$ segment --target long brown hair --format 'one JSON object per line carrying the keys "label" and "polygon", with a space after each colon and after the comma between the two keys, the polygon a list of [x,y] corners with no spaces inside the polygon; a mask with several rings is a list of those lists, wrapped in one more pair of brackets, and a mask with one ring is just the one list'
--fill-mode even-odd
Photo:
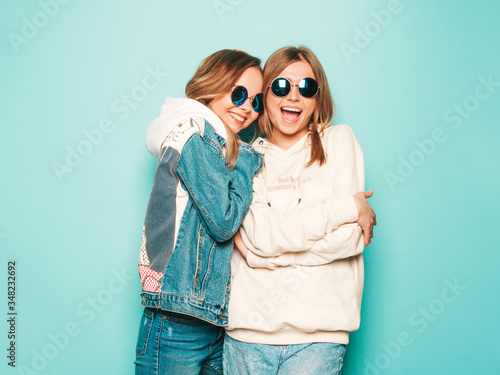
{"label": "long brown hair", "polygon": [[[186,97],[196,100],[205,105],[209,106],[212,100],[217,97],[228,93],[242,74],[249,68],[256,68],[262,73],[261,60],[242,51],[225,49],[216,52],[204,59],[199,66],[197,70],[186,86],[185,91]],[[238,146],[237,137],[224,122],[227,133],[227,145],[226,162],[229,168],[233,169],[238,157]]]}
{"label": "long brown hair", "polygon": [[[315,78],[319,86],[319,91],[316,97],[316,104],[312,115],[308,122],[310,123],[311,148],[311,156],[307,167],[318,161],[320,166],[326,162],[326,157],[324,149],[321,142],[321,136],[334,117],[335,113],[335,108],[325,72],[320,62],[311,50],[304,46],[296,47],[288,46],[279,49],[272,54],[268,59],[264,67],[263,86],[265,88],[263,92],[263,102],[266,103],[267,95],[271,95],[269,87],[272,82],[286,67],[295,62],[300,61],[306,61],[311,67],[314,73]],[[273,126],[269,117],[266,106],[264,106],[264,113],[259,117],[258,126],[260,132],[273,143]]]}

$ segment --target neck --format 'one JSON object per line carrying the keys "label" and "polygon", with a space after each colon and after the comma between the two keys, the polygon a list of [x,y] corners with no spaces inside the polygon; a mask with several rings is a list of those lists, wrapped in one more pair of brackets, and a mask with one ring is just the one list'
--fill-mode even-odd
{"label": "neck", "polygon": [[299,141],[308,133],[307,129],[306,131],[298,133],[291,135],[285,135],[280,133],[278,134],[273,134],[273,143],[277,146],[285,150],[286,150],[292,147]]}

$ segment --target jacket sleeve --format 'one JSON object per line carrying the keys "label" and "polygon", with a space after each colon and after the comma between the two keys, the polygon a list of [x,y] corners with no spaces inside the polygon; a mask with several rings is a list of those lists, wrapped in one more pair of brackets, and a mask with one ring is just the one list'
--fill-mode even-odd
{"label": "jacket sleeve", "polygon": [[184,189],[188,192],[205,227],[212,238],[219,242],[227,241],[232,237],[239,227],[251,202],[252,196],[252,178],[260,169],[262,165],[262,157],[247,145],[240,145],[239,156],[235,166],[231,172],[227,167],[221,151],[202,137],[199,133],[195,133],[184,145],[176,169],[177,173]]}
{"label": "jacket sleeve", "polygon": [[[323,200],[307,209],[293,214],[298,215],[304,215],[303,220],[299,225],[293,226],[293,232],[289,229],[283,228],[282,236],[274,234],[272,239],[267,241],[266,246],[270,246],[276,243],[278,238],[292,236],[294,242],[289,244],[292,248],[287,248],[284,242],[282,247],[271,256],[269,252],[264,252],[252,242],[257,237],[242,236],[249,249],[247,261],[251,267],[263,267],[273,269],[280,266],[308,265],[317,265],[329,263],[335,260],[356,255],[363,251],[363,245],[361,228],[353,221],[357,221],[357,211],[351,195],[364,189],[364,172],[362,151],[351,129],[345,125],[337,125],[341,127],[333,139],[329,138],[326,145],[327,153],[327,166],[333,175],[334,192],[331,199]],[[325,215],[319,215],[320,212],[328,209],[349,211],[342,206],[351,200],[355,214],[350,219],[338,220],[336,226],[317,228],[317,224]],[[247,218],[254,206],[255,197]],[[246,231],[247,219],[245,217],[244,226]],[[336,217],[347,217],[340,214]],[[317,220],[312,223],[308,220]],[[308,227],[309,222],[313,227]]]}

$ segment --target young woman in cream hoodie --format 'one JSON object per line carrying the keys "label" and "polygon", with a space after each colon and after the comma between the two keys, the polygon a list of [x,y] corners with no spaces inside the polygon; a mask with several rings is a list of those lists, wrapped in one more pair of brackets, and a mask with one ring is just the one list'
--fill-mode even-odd
{"label": "young woman in cream hoodie", "polygon": [[247,261],[237,251],[233,255],[231,293],[224,351],[224,373],[229,374],[339,374],[350,333],[359,327],[363,280],[363,247],[369,244],[376,219],[366,199],[372,192],[364,193],[364,172],[362,151],[350,127],[343,125],[329,126],[335,111],[325,73],[316,56],[307,48],[284,47],[271,55],[264,68],[264,96],[265,110],[258,124],[266,138],[257,138],[253,147],[264,155],[265,162],[261,173],[254,178],[253,201],[240,229],[241,236],[234,241]]}

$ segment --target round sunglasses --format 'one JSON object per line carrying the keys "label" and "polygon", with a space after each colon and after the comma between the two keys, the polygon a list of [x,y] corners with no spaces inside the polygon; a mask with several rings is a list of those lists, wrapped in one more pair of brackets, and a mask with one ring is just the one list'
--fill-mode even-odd
{"label": "round sunglasses", "polygon": [[304,78],[297,84],[292,84],[289,79],[282,77],[278,77],[272,81],[271,86],[270,84],[271,92],[277,97],[283,97],[287,96],[290,92],[293,86],[297,86],[301,95],[306,98],[313,98],[317,94],[319,90],[319,86],[317,82],[312,78]]}
{"label": "round sunglasses", "polygon": [[262,112],[263,108],[263,95],[264,94],[260,93],[251,98],[249,98],[247,89],[243,86],[236,86],[231,93],[231,100],[236,106],[240,106],[244,104],[247,99],[249,99],[251,103],[253,110],[258,113]]}

